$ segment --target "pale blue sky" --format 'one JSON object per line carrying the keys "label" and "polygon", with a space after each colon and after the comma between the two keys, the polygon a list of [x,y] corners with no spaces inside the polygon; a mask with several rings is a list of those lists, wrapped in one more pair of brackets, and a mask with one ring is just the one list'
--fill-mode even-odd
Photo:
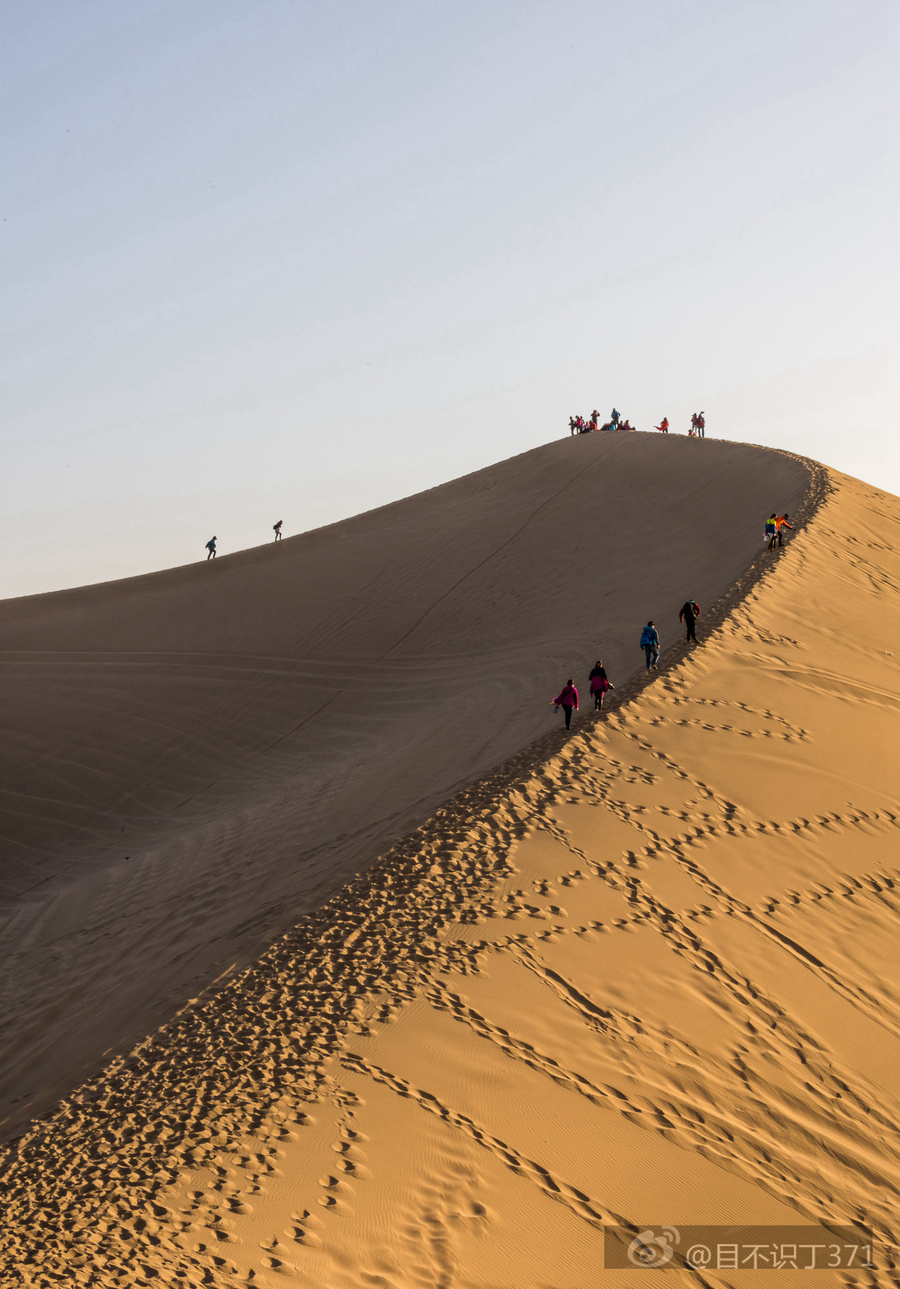
{"label": "pale blue sky", "polygon": [[568,414],[618,406],[642,430],[666,415],[678,430],[702,407],[711,435],[787,447],[900,493],[900,456],[887,439],[888,277],[888,61],[893,35],[886,0],[632,0],[627,3],[466,0],[254,0],[48,0],[0,7],[2,144],[2,490],[0,595],[20,595],[198,560],[213,532],[223,553],[267,540],[278,517],[288,535],[396,499],[567,433]]}

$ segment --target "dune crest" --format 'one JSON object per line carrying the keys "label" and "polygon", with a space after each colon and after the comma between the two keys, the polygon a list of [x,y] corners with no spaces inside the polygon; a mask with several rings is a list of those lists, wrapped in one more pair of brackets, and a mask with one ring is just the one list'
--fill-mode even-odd
{"label": "dune crest", "polygon": [[[818,508],[783,554],[758,558],[731,596],[717,628],[609,713],[566,739],[556,732],[464,790],[209,1000],[132,1050],[25,1135],[6,1163],[4,1255],[35,1284],[391,1286],[630,1286],[636,1272],[602,1271],[604,1226],[852,1223],[873,1235],[879,1270],[807,1271],[805,1285],[893,1284],[887,1260],[898,1247],[900,1010],[897,725],[900,683],[892,642],[900,625],[900,499],[820,469]],[[729,1276],[683,1272],[674,1283],[732,1284]]]}
{"label": "dune crest", "polygon": [[0,604],[0,658],[6,683],[0,793],[1,952],[10,967],[0,1000],[0,1128],[8,1135],[97,1068],[107,1051],[127,1049],[215,981],[254,960],[274,937],[324,901],[449,796],[557,725],[548,701],[568,675],[603,656],[617,686],[640,670],[639,627],[655,613],[667,646],[678,632],[677,610],[689,593],[706,606],[726,592],[759,552],[762,517],[776,504],[795,511],[810,482],[802,461],[747,445],[636,435],[594,435],[550,444],[436,489],[316,532],[163,573]]}

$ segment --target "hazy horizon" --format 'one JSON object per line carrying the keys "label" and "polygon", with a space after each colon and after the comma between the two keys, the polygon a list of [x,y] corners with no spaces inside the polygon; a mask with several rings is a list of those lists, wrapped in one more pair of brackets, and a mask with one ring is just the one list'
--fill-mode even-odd
{"label": "hazy horizon", "polygon": [[87,2],[74,9],[57,1],[2,17],[6,193],[0,217],[5,253],[3,483],[1,596],[19,596],[199,561],[213,532],[222,554],[268,541],[279,518],[286,537],[398,499],[567,434],[568,415],[618,407],[642,431],[667,416],[677,432],[702,408],[710,436],[781,447],[900,493],[900,459],[887,446],[886,178],[888,6],[847,0],[612,5],[397,1],[376,11],[356,1],[335,10],[277,0],[263,5]]}

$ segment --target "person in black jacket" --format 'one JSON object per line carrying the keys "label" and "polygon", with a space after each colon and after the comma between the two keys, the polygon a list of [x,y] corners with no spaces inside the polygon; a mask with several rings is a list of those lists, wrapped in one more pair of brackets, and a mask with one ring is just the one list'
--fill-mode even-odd
{"label": "person in black jacket", "polygon": [[685,602],[679,614],[679,619],[684,622],[686,629],[686,638],[687,642],[697,642],[695,631],[695,621],[700,615],[700,606],[694,601],[690,599]]}
{"label": "person in black jacket", "polygon": [[590,692],[594,700],[595,710],[602,710],[603,694],[616,687],[608,679],[602,660],[598,660],[591,672],[589,678]]}

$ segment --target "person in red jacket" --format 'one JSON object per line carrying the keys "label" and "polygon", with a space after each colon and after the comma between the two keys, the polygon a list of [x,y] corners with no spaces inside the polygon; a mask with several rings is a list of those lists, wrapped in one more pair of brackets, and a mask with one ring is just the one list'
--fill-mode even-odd
{"label": "person in red jacket", "polygon": [[686,638],[687,642],[697,642],[695,631],[695,621],[700,615],[700,606],[694,601],[689,599],[682,607],[679,614],[679,619],[685,624],[687,633]]}
{"label": "person in red jacket", "polygon": [[561,706],[564,712],[566,729],[569,729],[571,725],[572,711],[578,709],[578,692],[574,685],[574,681],[571,677],[557,696],[552,701],[558,711]]}

